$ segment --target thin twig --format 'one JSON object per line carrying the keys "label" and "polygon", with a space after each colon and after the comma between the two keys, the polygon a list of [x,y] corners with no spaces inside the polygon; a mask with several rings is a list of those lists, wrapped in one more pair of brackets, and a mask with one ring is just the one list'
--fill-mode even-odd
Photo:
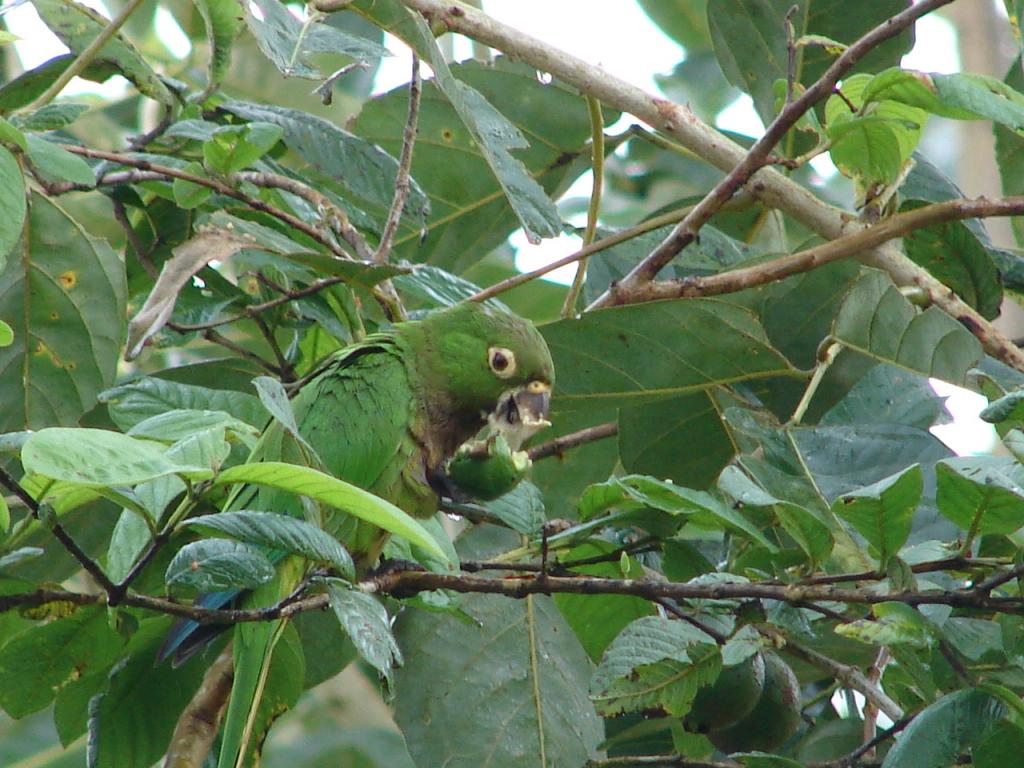
{"label": "thin twig", "polygon": [[417,134],[418,117],[422,90],[419,58],[415,51],[412,54],[412,72],[409,86],[408,111],[395,183],[394,195],[381,236],[377,250],[373,255],[373,261],[381,265],[388,261],[394,237],[400,222],[403,211],[411,189],[410,173],[414,146]]}
{"label": "thin twig", "polygon": [[575,262],[630,240],[641,235],[681,220],[693,207],[689,206],[655,217],[602,239],[575,252],[529,272],[518,274],[493,285],[469,297],[469,301],[482,301],[538,278],[558,268]]}
{"label": "thin twig", "polygon": [[370,261],[374,253],[360,232],[352,226],[347,214],[326,195],[315,189],[295,179],[279,174],[263,171],[241,171],[234,174],[235,178],[263,188],[277,188],[298,196],[311,204],[325,220],[328,227],[352,248],[357,258],[364,261]]}
{"label": "thin twig", "polygon": [[40,504],[5,470],[0,467],[0,483],[19,498],[24,505],[28,508],[35,519],[40,521],[103,589],[110,597],[116,593],[116,586],[97,563],[88,556],[60,524],[56,520],[44,522],[40,513]]}
{"label": "thin twig", "polygon": [[531,448],[527,451],[529,458],[533,461],[560,454],[566,450],[587,443],[613,436],[618,433],[618,422],[610,422],[564,435]]}
{"label": "thin twig", "polygon": [[112,208],[115,220],[123,229],[127,242],[135,253],[138,261],[148,275],[155,280],[160,272],[150,257],[149,251],[145,247],[135,231],[129,219],[123,202],[115,198],[111,198]]}
{"label": "thin twig", "polygon": [[[587,104],[591,127],[591,139],[593,184],[588,209],[586,226],[583,239],[584,248],[592,244],[595,238],[604,182],[604,157],[605,153],[604,134],[604,121],[600,101],[592,96],[587,96]],[[575,315],[577,301],[585,281],[588,261],[585,257],[578,261],[572,285],[566,295],[560,315],[564,318]]]}

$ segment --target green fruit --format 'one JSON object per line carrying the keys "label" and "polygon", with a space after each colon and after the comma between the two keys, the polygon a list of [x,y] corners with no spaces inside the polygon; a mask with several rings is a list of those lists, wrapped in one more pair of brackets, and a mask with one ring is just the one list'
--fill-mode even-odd
{"label": "green fruit", "polygon": [[713,685],[700,689],[693,702],[690,711],[683,720],[684,727],[689,731],[699,733],[723,729],[747,717],[753,710],[761,696],[765,678],[765,661],[759,652],[741,663],[723,668]]}
{"label": "green fruit", "polygon": [[725,753],[756,751],[772,751],[786,741],[796,730],[800,723],[800,688],[796,676],[787,664],[775,654],[764,653],[765,675],[762,693],[752,711],[744,718],[733,725],[723,729],[710,731],[708,737],[714,746]]}

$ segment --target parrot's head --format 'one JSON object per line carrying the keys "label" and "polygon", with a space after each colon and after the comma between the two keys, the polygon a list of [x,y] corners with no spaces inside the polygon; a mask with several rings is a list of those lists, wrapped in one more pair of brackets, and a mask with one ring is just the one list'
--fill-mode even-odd
{"label": "parrot's head", "polygon": [[436,372],[444,379],[441,383],[452,411],[477,419],[476,427],[488,422],[493,431],[501,433],[514,450],[539,429],[546,426],[555,374],[551,355],[545,340],[531,322],[501,309],[478,303],[463,303],[429,316],[424,322],[436,353]]}

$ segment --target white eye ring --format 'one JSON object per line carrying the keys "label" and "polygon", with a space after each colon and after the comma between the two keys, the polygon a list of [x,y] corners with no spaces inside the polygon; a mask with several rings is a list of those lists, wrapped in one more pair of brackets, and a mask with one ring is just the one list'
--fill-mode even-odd
{"label": "white eye ring", "polygon": [[516,362],[514,353],[510,349],[499,347],[492,347],[488,349],[488,364],[495,375],[502,379],[511,377],[515,373],[516,367]]}

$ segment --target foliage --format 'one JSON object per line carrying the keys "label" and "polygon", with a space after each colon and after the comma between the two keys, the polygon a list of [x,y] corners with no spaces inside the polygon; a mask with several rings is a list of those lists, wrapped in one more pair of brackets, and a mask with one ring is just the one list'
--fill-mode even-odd
{"label": "foliage", "polygon": [[[31,0],[69,52],[26,72],[0,74],[0,582],[0,764],[147,767],[182,746],[214,684],[221,641],[182,664],[155,663],[174,617],[221,623],[280,620],[262,677],[258,727],[282,720],[239,764],[372,766],[623,766],[635,755],[680,766],[881,765],[885,768],[1012,765],[1024,744],[1024,415],[1024,354],[987,322],[1020,293],[1024,258],[990,241],[982,217],[1024,214],[1024,199],[970,202],[920,148],[930,118],[992,121],[1006,193],[1019,192],[1024,103],[1017,64],[1005,82],[975,73],[939,75],[901,69],[915,19],[943,2],[641,0],[645,12],[686,50],[660,88],[708,122],[736,93],[748,93],[777,142],[739,145],[675,106],[496,25],[468,6],[424,0],[322,0],[300,12],[275,0],[203,0],[168,5],[193,47],[178,60],[159,41],[153,4],[130,3],[114,23],[72,0]],[[273,419],[305,446],[287,399],[326,355],[386,325],[473,297],[481,291],[541,325],[558,369],[549,430],[534,442],[532,478],[495,501],[448,499],[435,519],[418,522],[391,503],[309,466],[245,460]],[[589,201],[590,258],[580,292],[537,280],[518,282],[507,237],[520,226],[532,241],[570,230]],[[929,377],[981,391],[1005,451],[958,458],[929,431],[947,417]],[[320,526],[324,508],[339,508],[393,534],[385,554],[422,565],[360,575],[349,552]],[[197,593],[267,588],[287,562],[314,565],[301,590],[262,613],[210,606]],[[386,29],[431,69],[386,94],[371,91]],[[243,484],[301,496],[306,520],[225,506]],[[58,97],[72,73],[99,83],[119,73],[130,85],[122,97]],[[478,39],[480,59],[454,63],[444,57],[448,27]],[[811,184],[808,160],[825,152],[852,186]],[[590,201],[566,198],[566,189],[587,170],[601,179]],[[594,142],[628,110],[647,123]],[[1006,2],[1019,41],[1018,2]],[[320,84],[308,95],[291,77]]]}

